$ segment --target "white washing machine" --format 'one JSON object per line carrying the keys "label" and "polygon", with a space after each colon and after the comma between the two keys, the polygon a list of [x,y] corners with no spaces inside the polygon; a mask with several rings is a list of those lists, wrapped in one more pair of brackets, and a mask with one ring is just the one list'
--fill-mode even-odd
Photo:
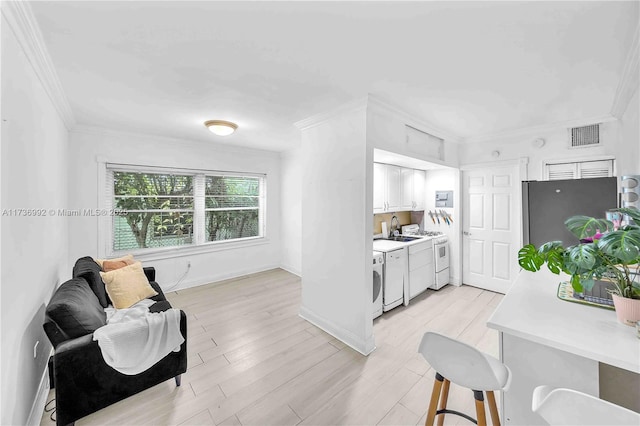
{"label": "white washing machine", "polygon": [[383,276],[384,253],[381,252],[373,251],[373,282],[372,280],[373,288],[373,319],[377,318],[383,313]]}

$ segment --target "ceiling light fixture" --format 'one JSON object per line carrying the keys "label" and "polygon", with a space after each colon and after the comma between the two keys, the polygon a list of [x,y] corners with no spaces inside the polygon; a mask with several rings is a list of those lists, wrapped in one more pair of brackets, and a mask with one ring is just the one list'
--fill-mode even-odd
{"label": "ceiling light fixture", "polygon": [[217,135],[222,136],[226,136],[232,134],[238,127],[238,125],[232,122],[221,120],[207,120],[204,124],[211,132]]}

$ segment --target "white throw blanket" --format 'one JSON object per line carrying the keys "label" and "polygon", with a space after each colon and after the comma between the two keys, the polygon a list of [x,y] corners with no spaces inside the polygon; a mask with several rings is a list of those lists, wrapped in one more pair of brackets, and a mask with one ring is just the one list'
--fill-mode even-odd
{"label": "white throw blanket", "polygon": [[107,315],[107,325],[99,328],[94,332],[93,340],[97,341],[105,361],[110,366],[123,374],[134,375],[145,371],[172,351],[177,352],[184,340],[180,332],[180,309],[170,309],[163,312],[153,313],[149,312],[149,307],[156,302],[145,299],[126,309],[104,308]]}

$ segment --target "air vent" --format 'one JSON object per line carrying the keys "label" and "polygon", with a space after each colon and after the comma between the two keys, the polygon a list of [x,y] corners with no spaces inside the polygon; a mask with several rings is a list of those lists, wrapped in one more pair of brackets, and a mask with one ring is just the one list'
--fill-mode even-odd
{"label": "air vent", "polygon": [[599,124],[595,124],[587,126],[578,127],[570,129],[571,137],[571,147],[586,147],[590,146],[599,145]]}
{"label": "air vent", "polygon": [[608,160],[599,160],[565,163],[545,163],[545,179],[550,180],[581,179],[588,178],[609,177],[613,176],[613,171],[614,165],[612,160],[606,159]]}

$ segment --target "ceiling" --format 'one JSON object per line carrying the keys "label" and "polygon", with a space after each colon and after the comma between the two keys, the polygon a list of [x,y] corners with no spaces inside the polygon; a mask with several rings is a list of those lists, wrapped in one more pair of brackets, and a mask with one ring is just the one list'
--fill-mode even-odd
{"label": "ceiling", "polygon": [[[467,138],[565,121],[609,115],[640,13],[638,1],[504,2],[276,2],[135,1],[121,2],[82,1],[63,2],[37,1],[30,4],[78,124],[281,151],[299,144],[299,132],[292,123],[371,94],[456,137]],[[209,133],[202,123],[212,118],[237,122],[241,128],[231,137],[221,138]]]}

